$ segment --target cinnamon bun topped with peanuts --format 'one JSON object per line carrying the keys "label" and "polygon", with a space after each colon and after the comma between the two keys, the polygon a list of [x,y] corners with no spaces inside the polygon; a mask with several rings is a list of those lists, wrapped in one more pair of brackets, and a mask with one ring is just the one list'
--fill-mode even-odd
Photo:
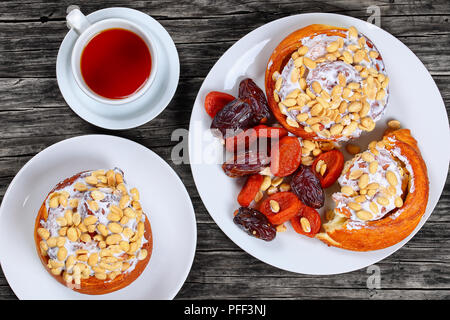
{"label": "cinnamon bun topped with peanuts", "polygon": [[425,212],[428,200],[429,190],[429,183],[426,165],[415,140],[408,129],[388,129],[380,141],[374,141],[369,144],[368,150],[357,154],[346,163],[338,180],[341,190],[333,194],[332,198],[336,204],[335,208],[327,213],[322,232],[318,233],[316,237],[329,245],[355,251],[367,251],[383,249],[398,243],[411,234],[418,224]]}
{"label": "cinnamon bun topped with peanuts", "polygon": [[84,171],[62,181],[50,192],[41,207],[35,222],[35,237],[38,253],[44,266],[57,280],[75,291],[88,294],[102,294],[114,291],[124,287],[132,282],[142,273],[150,258],[153,240],[149,221],[141,208],[139,191],[135,188],[130,188],[125,182],[123,173],[119,168],[109,170]]}
{"label": "cinnamon bun topped with peanuts", "polygon": [[353,26],[348,29],[324,25],[311,25],[294,32],[284,39],[273,52],[266,71],[266,92],[271,109],[277,119],[286,129],[303,138],[317,140],[346,141],[359,137],[364,131],[372,131],[385,110],[388,97],[388,88],[389,80],[380,54],[373,43]]}
{"label": "cinnamon bun topped with peanuts", "polygon": [[385,148],[385,143],[382,141],[374,141],[369,144],[369,149],[362,153],[357,154],[351,161],[347,162],[338,181],[342,191],[333,194],[333,199],[337,204],[336,209],[355,223],[347,225],[357,228],[360,224],[366,221],[372,221],[380,219],[396,208],[400,208],[403,204],[403,195],[409,180],[408,172],[404,164],[396,160],[391,152]]}

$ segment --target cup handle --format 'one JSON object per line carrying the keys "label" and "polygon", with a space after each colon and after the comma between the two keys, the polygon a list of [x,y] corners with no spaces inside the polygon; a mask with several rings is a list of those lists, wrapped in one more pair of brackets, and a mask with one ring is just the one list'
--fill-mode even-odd
{"label": "cup handle", "polygon": [[68,10],[68,13],[66,17],[67,25],[69,29],[73,29],[76,33],[80,34],[85,30],[91,25],[89,21],[88,21],[86,17],[77,7],[72,8],[71,9],[69,5],[67,12]]}

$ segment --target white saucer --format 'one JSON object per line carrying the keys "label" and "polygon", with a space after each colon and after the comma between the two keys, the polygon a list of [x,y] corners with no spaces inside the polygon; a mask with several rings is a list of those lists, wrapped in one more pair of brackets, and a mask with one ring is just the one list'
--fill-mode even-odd
{"label": "white saucer", "polygon": [[133,128],[144,124],[159,115],[170,102],[177,88],[180,70],[178,52],[172,39],[168,33],[156,20],[144,13],[133,9],[125,8],[109,8],[98,10],[86,16],[91,23],[108,18],[121,18],[128,19],[150,32],[154,40],[154,44],[158,52],[158,72],[152,85],[146,93],[136,100],[126,104],[118,106],[100,103],[87,96],[78,86],[71,70],[71,59],[72,49],[77,38],[75,31],[70,30],[65,37],[60,47],[57,58],[56,69],[57,79],[60,90],[66,102],[76,114],[90,123],[103,128],[116,130]]}
{"label": "white saucer", "polygon": [[[182,286],[191,268],[195,252],[197,235],[195,214],[190,198],[181,180],[170,166],[154,152],[135,142],[122,138],[106,135],[86,135],[65,140],[50,146],[33,157],[17,174],[6,191],[0,209],[0,256],[1,266],[11,288],[19,299],[163,299],[172,299]],[[38,257],[33,236],[36,215],[48,192],[59,182],[81,171],[102,168],[112,168],[117,166],[122,169],[127,183],[139,189],[143,209],[150,221],[154,241],[152,254],[149,262],[141,275],[127,287],[105,295],[84,295],[71,290],[57,282],[46,270]]]}

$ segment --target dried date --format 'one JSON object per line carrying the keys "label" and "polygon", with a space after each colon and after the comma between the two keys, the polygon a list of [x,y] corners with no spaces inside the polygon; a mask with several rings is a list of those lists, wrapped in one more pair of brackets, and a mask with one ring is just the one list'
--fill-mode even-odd
{"label": "dried date", "polygon": [[325,197],[323,189],[321,185],[320,181],[310,167],[303,165],[301,165],[298,170],[294,175],[291,181],[291,187],[293,191],[302,202],[306,205],[315,209],[320,208],[324,205]]}
{"label": "dried date", "polygon": [[227,176],[232,177],[239,177],[254,174],[260,172],[264,167],[268,166],[270,162],[270,158],[267,153],[263,151],[259,152],[251,150],[246,152],[235,155],[234,157],[227,161],[221,166]]}
{"label": "dried date", "polygon": [[226,138],[233,136],[242,131],[259,124],[259,120],[256,118],[251,99],[245,98],[247,99],[235,99],[223,107],[214,117],[210,128],[215,136]]}
{"label": "dried date", "polygon": [[256,120],[260,123],[265,123],[270,120],[271,114],[269,106],[266,97],[264,93],[256,84],[252,79],[248,78],[241,81],[239,87],[239,98],[243,99],[246,98],[250,98],[252,108],[255,114]]}
{"label": "dried date", "polygon": [[233,220],[238,226],[250,235],[262,240],[269,241],[273,240],[276,236],[276,230],[274,226],[270,223],[265,215],[258,211],[254,209],[245,207],[241,207],[238,212],[235,216]]}

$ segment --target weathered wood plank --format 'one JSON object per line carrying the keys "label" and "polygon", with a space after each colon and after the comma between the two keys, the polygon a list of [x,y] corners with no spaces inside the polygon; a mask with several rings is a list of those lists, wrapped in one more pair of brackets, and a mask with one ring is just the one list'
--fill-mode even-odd
{"label": "weathered wood plank", "polygon": [[[320,289],[310,287],[297,290],[290,290],[286,287],[280,288],[275,288],[266,294],[262,293],[260,287],[253,286],[248,290],[247,279],[237,283],[228,284],[216,283],[197,283],[191,284],[187,282],[175,299],[193,300],[210,299],[235,300],[248,299],[247,291],[251,294],[253,299],[270,300],[323,300],[324,298],[332,300],[353,299],[373,299],[377,300],[381,299],[388,300],[412,300],[449,299],[450,295],[450,290],[434,290],[430,291],[417,289],[405,290],[357,290],[349,288],[342,288],[332,289],[328,288]],[[215,294],[208,294],[213,291]],[[267,283],[264,287],[267,288]]]}
{"label": "weathered wood plank", "polygon": [[[0,299],[3,300],[17,300],[17,298],[14,293],[11,289],[8,284],[4,285],[1,285],[0,288]],[[1,271],[0,274],[0,278],[4,276],[3,275]]]}
{"label": "weathered wood plank", "polygon": [[[234,281],[231,279],[248,278],[256,285],[266,283],[266,278],[270,278],[273,285],[278,286],[286,285],[292,279],[291,285],[295,287],[303,287],[328,288],[332,287],[362,289],[367,288],[366,281],[368,276],[366,268],[349,273],[343,274],[339,277],[332,275],[315,276],[311,275],[302,275],[281,270],[274,267],[269,267],[253,257],[249,258],[243,251],[207,251],[198,251],[194,263],[202,266],[202,268],[196,268],[191,271],[188,281],[197,282],[202,282],[208,279],[215,279],[215,282],[225,282]],[[418,249],[414,249],[415,253],[411,256],[415,261],[396,258],[396,254],[388,259],[376,264],[380,269],[381,280],[383,289],[397,289],[407,287],[411,288],[450,290],[450,276],[446,270],[445,262],[449,263],[449,254],[448,250],[442,262],[431,262],[417,259],[417,253]],[[438,278],[433,277],[433,273],[441,274]],[[215,259],[216,254],[220,254],[221,259]],[[230,261],[235,262],[234,266],[230,268]],[[221,281],[222,277],[226,278]]]}
{"label": "weathered wood plank", "polygon": [[[280,270],[263,263],[241,251],[231,251],[197,250],[194,264],[186,283],[177,297],[201,299],[206,298],[234,298],[251,296],[255,298],[320,298],[319,294],[337,298],[355,298],[359,297],[368,298],[373,297],[374,291],[367,289],[366,281],[369,275],[365,269],[337,276],[321,276],[301,275]],[[394,295],[401,294],[403,298],[421,296],[446,298],[450,290],[450,277],[447,266],[450,260],[449,249],[442,248],[432,251],[435,260],[431,261],[422,258],[430,254],[430,249],[411,249],[406,246],[401,250],[376,265],[380,268],[381,282],[381,289],[375,291],[378,298],[388,299]],[[8,287],[2,285],[4,281],[0,280],[0,295],[10,296],[11,292]],[[339,288],[339,292],[335,297],[333,293],[327,293],[332,288]],[[217,290],[217,286],[221,286],[227,290]],[[232,260],[233,267],[229,267]],[[270,280],[270,286],[266,285]]]}
{"label": "weathered wood plank", "polygon": [[[0,66],[0,77],[55,77],[55,65],[58,48],[67,31],[64,21],[43,23],[35,22],[11,23],[0,23],[0,58],[3,62]],[[236,41],[255,28],[271,20],[249,25],[248,21],[254,21],[255,17],[249,16],[244,19],[224,17],[220,17],[212,19],[180,20],[168,20],[162,22],[176,42],[179,51],[182,69],[181,75],[198,76],[205,75],[220,55]],[[450,16],[419,16],[417,17],[392,17],[383,22],[383,27],[396,36],[412,49],[424,63],[432,74],[448,74],[445,57],[441,52],[450,51],[450,34],[447,21]],[[189,28],[196,35],[194,44],[185,31]],[[230,23],[235,26],[231,31],[229,27]]]}
{"label": "weathered wood plank", "polygon": [[[89,1],[78,1],[77,3],[86,14],[107,7],[124,6],[143,11],[160,19],[186,19],[186,17],[199,17],[249,13],[255,12],[264,15],[277,13],[285,15],[297,12],[331,12],[367,16],[367,8],[375,4],[381,9],[384,16],[419,15],[436,15],[450,13],[450,7],[445,0],[408,1],[404,0],[390,1],[386,0],[374,2],[370,0],[354,1],[349,0],[321,1],[279,1],[275,0],[265,1],[246,1],[232,0],[228,1],[184,0],[167,0],[162,3],[158,1],[140,1],[126,2],[118,0],[105,0],[100,3]],[[58,1],[19,1],[3,1],[0,5],[0,20],[5,21],[30,20],[64,19],[67,6],[73,4],[70,0]]]}
{"label": "weathered wood plank", "polygon": [[[444,298],[448,296],[450,288],[450,282],[447,264],[450,257],[448,250],[413,249],[407,245],[390,257],[377,264],[380,268],[381,282],[381,290],[368,290],[366,282],[369,275],[365,269],[337,276],[320,276],[300,275],[283,271],[266,265],[252,257],[241,256],[241,251],[234,251],[220,252],[220,260],[216,257],[217,252],[197,250],[194,266],[183,289],[177,297],[182,298],[191,298],[193,292],[199,294],[201,298],[205,298],[204,293],[210,293],[208,286],[218,287],[223,286],[222,290],[217,290],[214,298],[235,298],[248,296],[243,292],[249,292],[259,298],[284,298],[288,297],[307,298],[313,298],[317,293],[313,290],[326,290],[332,288],[339,288],[338,293],[327,293],[327,297],[342,298],[373,298],[375,293],[376,298],[392,298],[437,297]],[[434,256],[436,262],[431,262],[423,258],[430,255]],[[194,268],[198,263],[202,268]],[[234,267],[229,267],[232,261]],[[207,287],[200,288],[200,284]],[[270,280],[270,286],[266,285]],[[230,294],[230,290],[235,290]]]}

